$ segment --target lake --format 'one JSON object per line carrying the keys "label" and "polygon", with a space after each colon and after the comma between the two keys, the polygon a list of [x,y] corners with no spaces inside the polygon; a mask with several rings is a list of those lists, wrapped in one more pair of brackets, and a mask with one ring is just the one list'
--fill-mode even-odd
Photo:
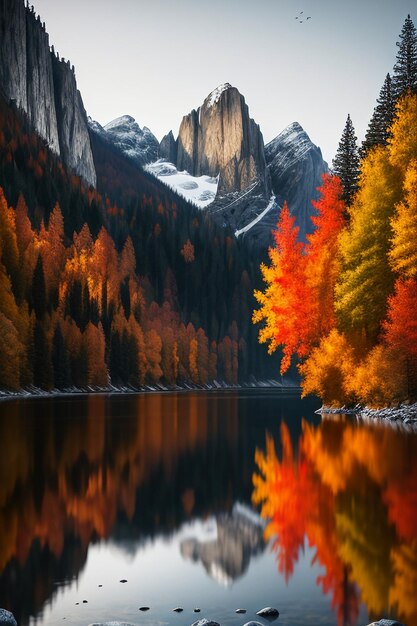
{"label": "lake", "polygon": [[[383,616],[400,619],[408,626],[417,626],[417,436],[379,424],[365,424],[343,416],[322,419],[314,413],[320,403],[271,390],[245,391],[123,395],[98,395],[12,401],[0,404],[0,607],[13,611],[20,626],[70,623],[79,626],[101,621],[120,620],[148,626],[190,626],[197,618],[208,617],[226,626],[240,626],[252,619],[269,624],[254,613],[266,605],[275,607],[281,612],[276,625],[364,625]],[[246,615],[235,614],[237,608],[247,609]]]}

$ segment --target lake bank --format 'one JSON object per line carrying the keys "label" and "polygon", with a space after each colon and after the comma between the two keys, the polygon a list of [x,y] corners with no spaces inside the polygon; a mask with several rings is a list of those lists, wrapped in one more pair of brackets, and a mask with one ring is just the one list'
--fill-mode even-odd
{"label": "lake bank", "polygon": [[196,392],[200,391],[204,392],[219,391],[223,390],[228,391],[242,391],[254,389],[265,390],[271,389],[277,391],[281,390],[286,393],[301,393],[301,388],[292,381],[284,381],[283,385],[280,381],[272,379],[261,381],[252,381],[235,385],[227,383],[223,381],[214,381],[213,383],[202,385],[196,385],[189,383],[182,385],[168,385],[160,384],[146,385],[138,387],[122,385],[121,386],[109,385],[105,387],[90,386],[78,388],[74,387],[62,390],[45,390],[32,386],[18,391],[0,390],[0,401],[14,400],[16,399],[55,398],[87,395],[90,394],[115,394],[119,395],[126,394],[158,393],[177,393]]}
{"label": "lake bank", "polygon": [[323,406],[315,412],[323,416],[340,415],[350,415],[360,420],[372,422],[377,421],[384,423],[388,423],[393,426],[397,426],[406,427],[410,430],[417,431],[417,403],[411,404],[401,404],[395,407],[386,407],[378,409],[374,409],[357,405],[352,408],[343,407],[339,408],[328,407]]}

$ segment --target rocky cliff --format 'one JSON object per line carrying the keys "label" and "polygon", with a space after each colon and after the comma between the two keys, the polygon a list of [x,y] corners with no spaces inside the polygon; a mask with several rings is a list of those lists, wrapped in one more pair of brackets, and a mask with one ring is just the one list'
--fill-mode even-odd
{"label": "rocky cliff", "polygon": [[160,143],[159,148],[159,156],[160,158],[172,163],[177,163],[177,143],[171,130],[168,134],[163,137]]}
{"label": "rocky cliff", "polygon": [[55,101],[61,157],[67,165],[95,187],[96,181],[96,176],[88,129],[87,117],[80,93],[77,88],[74,72],[69,61],[60,60],[57,56],[53,55],[53,76],[55,88]]}
{"label": "rocky cliff", "polygon": [[241,191],[255,183],[260,184],[265,197],[269,196],[269,179],[266,167],[262,134],[257,124],[249,116],[249,111],[244,98],[237,89],[226,83],[215,90],[206,98],[202,106],[184,117],[181,123],[177,143],[177,158],[176,165],[179,170],[185,169],[194,176],[208,175],[212,177],[219,176],[218,196],[223,196],[232,192]]}
{"label": "rocky cliff", "polygon": [[300,229],[299,237],[304,240],[307,233],[312,232],[312,224],[310,218],[315,212],[311,202],[319,197],[317,189],[322,183],[322,174],[328,171],[327,163],[323,159],[320,148],[314,145],[307,134],[299,124],[295,122],[289,126],[265,147],[265,154],[272,185],[277,201],[281,207],[286,200],[291,213],[296,216],[296,223]]}
{"label": "rocky cliff", "polygon": [[26,113],[36,132],[47,141],[51,149],[62,158],[65,163],[90,184],[95,185],[96,177],[87,125],[87,119],[80,94],[77,90],[74,72],[68,64],[57,58],[49,46],[49,37],[45,30],[45,26],[35,14],[33,8],[25,7],[23,0],[0,0],[0,87],[7,99],[15,101],[16,105]]}

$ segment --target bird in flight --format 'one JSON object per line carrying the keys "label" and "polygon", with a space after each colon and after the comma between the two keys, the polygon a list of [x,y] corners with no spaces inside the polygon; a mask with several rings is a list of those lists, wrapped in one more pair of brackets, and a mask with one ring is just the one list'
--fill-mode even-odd
{"label": "bird in flight", "polygon": [[304,11],[300,11],[298,15],[293,18],[298,21],[301,25],[303,22],[311,19],[311,16],[304,18]]}

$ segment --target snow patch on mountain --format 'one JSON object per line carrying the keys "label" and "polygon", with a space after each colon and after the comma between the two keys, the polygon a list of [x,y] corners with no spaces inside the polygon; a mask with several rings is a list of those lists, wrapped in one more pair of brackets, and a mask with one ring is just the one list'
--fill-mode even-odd
{"label": "snow patch on mountain", "polygon": [[178,171],[174,164],[161,159],[153,163],[146,165],[145,169],[165,184],[187,200],[193,203],[200,208],[204,208],[213,202],[216,196],[218,184],[218,177],[203,176],[197,177],[191,175],[186,171]]}
{"label": "snow patch on mountain", "polygon": [[242,234],[247,232],[256,224],[263,219],[263,218],[271,209],[276,208],[276,200],[275,195],[272,195],[268,204],[264,210],[260,213],[250,222],[241,229],[235,231],[235,236],[238,237]]}
{"label": "snow patch on mountain", "polygon": [[204,102],[204,103],[207,107],[211,107],[215,105],[220,99],[223,92],[226,91],[232,87],[231,83],[225,83],[220,85],[208,95]]}

